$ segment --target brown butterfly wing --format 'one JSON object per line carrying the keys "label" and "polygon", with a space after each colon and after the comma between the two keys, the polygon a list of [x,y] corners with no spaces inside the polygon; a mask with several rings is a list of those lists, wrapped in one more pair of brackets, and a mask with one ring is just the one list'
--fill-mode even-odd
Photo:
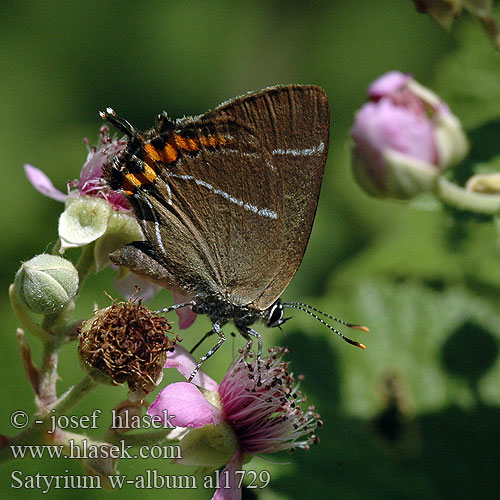
{"label": "brown butterfly wing", "polygon": [[[198,144],[199,148],[191,154],[181,154],[174,165],[157,165],[158,176],[153,183],[142,185],[129,199],[149,245],[130,245],[112,254],[113,261],[185,295],[206,294],[219,296],[236,305],[246,305],[255,297],[261,294],[274,275],[274,270],[267,264],[269,259],[278,260],[280,247],[269,248],[267,240],[282,241],[284,231],[280,190],[281,181],[279,172],[271,165],[269,155],[253,132],[246,126],[222,116],[210,120],[189,118],[177,124],[174,134],[184,140]],[[224,139],[225,145],[213,149],[207,142],[209,137]]]}
{"label": "brown butterfly wing", "polygon": [[[197,118],[187,118],[176,123],[176,136],[199,145],[191,153],[179,155],[175,163],[155,165],[159,174],[154,183],[141,186],[130,199],[147,240],[146,245],[130,245],[112,255],[113,261],[185,295],[204,293],[221,297],[236,305],[249,305],[259,310],[265,309],[277,299],[292,278],[304,254],[314,218],[328,145],[329,115],[327,96],[319,87],[289,86],[269,89],[231,101]],[[219,138],[219,147],[213,147],[208,138]]]}
{"label": "brown butterfly wing", "polygon": [[[162,168],[156,187],[169,195],[151,201],[156,211],[156,217],[160,224],[160,232],[165,266],[184,280],[184,290],[189,294],[200,292],[219,295],[235,305],[246,305],[255,297],[260,295],[273,277],[274,270],[267,263],[278,260],[280,252],[279,246],[269,247],[269,241],[283,241],[282,197],[274,194],[280,192],[280,174],[272,167],[267,150],[262,150],[259,140],[245,127],[225,118],[215,117],[214,120],[187,121],[178,133],[198,140],[210,136],[227,138],[227,145],[215,150],[204,146],[194,155],[185,155],[178,160],[174,168]],[[146,236],[151,242],[156,240],[156,227],[150,224],[146,229]]]}
{"label": "brown butterfly wing", "polygon": [[252,129],[270,155],[273,165],[280,173],[281,181],[280,194],[274,193],[273,196],[282,196],[284,224],[283,240],[278,241],[269,240],[263,243],[269,247],[276,245],[280,247],[279,259],[270,259],[269,264],[275,270],[275,277],[269,281],[262,294],[252,300],[257,309],[265,309],[279,297],[292,278],[301,262],[307,245],[316,211],[322,179],[328,151],[330,119],[329,104],[326,92],[317,86],[291,86],[270,88],[259,93],[239,98],[222,105],[204,117],[209,120],[214,116],[226,115],[245,124]]}

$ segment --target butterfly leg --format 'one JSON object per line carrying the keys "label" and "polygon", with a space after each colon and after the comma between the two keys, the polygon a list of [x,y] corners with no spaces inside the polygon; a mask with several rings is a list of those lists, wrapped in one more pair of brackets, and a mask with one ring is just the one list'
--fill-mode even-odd
{"label": "butterfly leg", "polygon": [[200,361],[195,368],[188,379],[189,383],[195,377],[198,371],[206,360],[208,359],[219,349],[226,339],[226,338],[219,323],[217,321],[213,323],[213,331],[220,337],[214,347],[207,352],[200,360]]}
{"label": "butterfly leg", "polygon": [[154,312],[158,313],[156,314],[167,313],[171,311],[185,307],[196,305],[194,301],[188,301],[190,302],[186,302],[173,305]]}
{"label": "butterfly leg", "polygon": [[262,356],[262,339],[261,334],[251,328],[247,327],[240,327],[239,329],[242,334],[245,338],[253,337],[257,339],[257,365],[260,373],[261,358]]}

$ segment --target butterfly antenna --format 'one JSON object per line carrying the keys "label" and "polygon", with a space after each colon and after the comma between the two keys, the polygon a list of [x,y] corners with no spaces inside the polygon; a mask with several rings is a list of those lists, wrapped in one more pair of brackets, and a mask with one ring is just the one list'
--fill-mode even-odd
{"label": "butterfly antenna", "polygon": [[305,312],[317,320],[332,331],[342,338],[345,342],[363,349],[367,349],[365,345],[359,342],[353,340],[346,336],[315,314],[305,307],[308,307],[346,326],[353,328],[361,329],[364,331],[368,331],[367,327],[361,327],[358,325],[352,325],[332,316],[326,314],[306,304],[300,303],[292,302],[290,303],[282,303],[283,307],[294,308]]}
{"label": "butterfly antenna", "polygon": [[308,304],[303,303],[299,302],[291,302],[286,304],[282,304],[285,306],[293,306],[295,305],[303,307],[320,314],[341,324],[350,328],[359,330],[363,331],[367,333],[369,332],[369,328],[363,325],[348,323],[336,317],[322,311]]}
{"label": "butterfly antenna", "polygon": [[125,119],[118,116],[112,108],[108,107],[105,112],[98,112],[103,120],[109,123],[129,137],[135,137],[138,133],[137,129]]}

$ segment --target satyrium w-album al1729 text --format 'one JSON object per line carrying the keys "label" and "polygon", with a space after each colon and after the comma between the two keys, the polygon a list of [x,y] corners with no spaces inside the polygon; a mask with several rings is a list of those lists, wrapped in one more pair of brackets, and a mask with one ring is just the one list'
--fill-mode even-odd
{"label": "satyrium w-album al1729 text", "polygon": [[[290,85],[270,88],[233,99],[200,116],[170,120],[166,113],[158,114],[154,128],[143,134],[109,108],[100,116],[128,136],[127,149],[105,168],[105,176],[111,188],[123,192],[128,198],[146,239],[132,243],[110,254],[112,261],[177,293],[189,297],[189,301],[164,310],[190,306],[194,312],[209,315],[218,342],[201,360],[191,379],[201,364],[221,346],[225,339],[222,326],[231,320],[244,337],[258,339],[258,359],[262,352],[261,335],[250,326],[259,319],[271,328],[284,323],[283,311],[286,306],[301,309],[316,317],[308,309],[319,312],[310,306],[296,302],[282,303],[279,298],[297,270],[305,251],[315,215],[329,144],[329,103],[326,93],[317,86]],[[328,325],[350,343],[363,347],[360,343],[350,340]],[[351,327],[366,329],[362,326],[346,324]]]}

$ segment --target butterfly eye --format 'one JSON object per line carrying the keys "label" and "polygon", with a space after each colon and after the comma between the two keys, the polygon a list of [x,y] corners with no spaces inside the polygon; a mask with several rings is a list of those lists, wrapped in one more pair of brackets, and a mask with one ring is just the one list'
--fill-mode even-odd
{"label": "butterfly eye", "polygon": [[280,325],[284,322],[283,319],[283,315],[284,309],[282,304],[279,300],[271,306],[266,324],[267,327],[276,327]]}

